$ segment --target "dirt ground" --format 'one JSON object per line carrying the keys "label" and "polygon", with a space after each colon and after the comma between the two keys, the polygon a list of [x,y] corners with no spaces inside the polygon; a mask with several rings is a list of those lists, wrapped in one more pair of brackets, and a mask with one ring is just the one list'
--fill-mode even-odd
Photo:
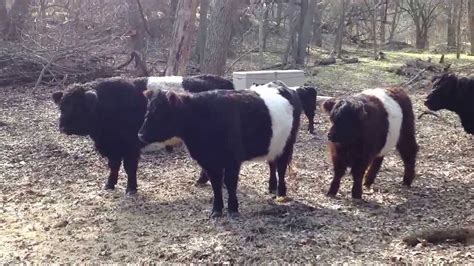
{"label": "dirt ground", "polygon": [[[197,164],[190,159],[183,147],[171,153],[161,152],[144,154],[139,167],[139,194],[133,197],[124,196],[126,177],[122,170],[117,189],[111,192],[102,190],[108,172],[105,161],[98,156],[88,138],[60,135],[57,126],[58,112],[50,99],[51,89],[1,88],[0,96],[0,263],[26,262],[84,262],[115,263],[156,261],[160,262],[279,263],[325,262],[426,263],[474,263],[474,246],[453,243],[411,247],[406,247],[401,240],[406,234],[422,228],[474,225],[474,138],[463,131],[456,116],[448,112],[440,112],[445,121],[428,115],[417,121],[417,137],[420,147],[416,178],[411,189],[402,188],[401,184],[403,169],[401,161],[394,152],[387,157],[374,185],[373,191],[363,191],[367,204],[354,204],[350,198],[351,178],[347,175],[343,180],[338,199],[325,197],[332,175],[331,166],[326,149],[325,132],[329,126],[326,114],[318,113],[316,136],[305,133],[307,123],[304,117],[295,150],[293,169],[296,176],[288,177],[290,203],[276,205],[267,193],[268,168],[263,162],[246,162],[241,172],[238,193],[242,217],[238,220],[230,220],[226,217],[213,222],[208,217],[211,206],[212,191],[209,185],[203,188],[193,186],[198,172]],[[417,115],[423,111],[422,102],[426,91],[409,91],[415,103],[415,111]]]}

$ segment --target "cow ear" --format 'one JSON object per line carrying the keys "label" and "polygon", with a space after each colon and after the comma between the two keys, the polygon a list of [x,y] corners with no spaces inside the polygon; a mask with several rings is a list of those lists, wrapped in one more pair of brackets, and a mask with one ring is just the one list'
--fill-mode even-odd
{"label": "cow ear", "polygon": [[368,114],[368,113],[365,107],[362,105],[360,108],[359,113],[359,117],[361,120],[365,120],[367,118]]}
{"label": "cow ear", "polygon": [[329,99],[323,102],[323,108],[326,113],[330,113],[332,110],[336,102],[337,101],[333,98]]}
{"label": "cow ear", "polygon": [[172,92],[169,92],[167,95],[168,100],[171,106],[175,107],[179,105],[181,102],[180,96]]}
{"label": "cow ear", "polygon": [[52,98],[55,104],[59,105],[60,102],[63,96],[63,92],[60,91],[56,91],[58,92],[54,92],[52,95]]}
{"label": "cow ear", "polygon": [[98,97],[96,92],[93,90],[89,90],[85,92],[86,102],[86,106],[91,110],[93,110],[96,106],[98,101]]}
{"label": "cow ear", "polygon": [[150,100],[151,99],[153,95],[153,91],[151,90],[145,90],[143,93],[146,98]]}

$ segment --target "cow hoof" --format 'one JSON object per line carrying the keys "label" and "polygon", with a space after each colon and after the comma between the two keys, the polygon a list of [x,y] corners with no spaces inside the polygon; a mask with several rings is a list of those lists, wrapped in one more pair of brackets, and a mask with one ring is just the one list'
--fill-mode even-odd
{"label": "cow hoof", "polygon": [[293,200],[289,197],[285,196],[278,196],[275,198],[275,202],[278,203],[287,203],[292,201]]}
{"label": "cow hoof", "polygon": [[205,181],[204,183],[202,182],[196,181],[198,182],[195,182],[194,186],[196,187],[200,187],[200,188],[208,186],[207,185],[207,184]]}
{"label": "cow hoof", "polygon": [[114,190],[115,186],[116,185],[106,184],[105,183],[104,190]]}
{"label": "cow hoof", "polygon": [[336,198],[336,193],[327,193],[326,196],[330,198]]}
{"label": "cow hoof", "polygon": [[270,189],[269,192],[269,194],[276,195],[277,194],[277,190],[275,189]]}
{"label": "cow hoof", "polygon": [[236,212],[229,212],[228,217],[229,215],[229,219],[233,220],[235,219],[239,219],[241,216],[239,212],[238,211]]}
{"label": "cow hoof", "polygon": [[365,205],[367,202],[361,198],[352,198],[352,203],[355,205]]}
{"label": "cow hoof", "polygon": [[403,181],[402,186],[406,188],[411,188],[411,184],[409,184],[405,182],[404,183]]}
{"label": "cow hoof", "polygon": [[216,219],[222,217],[222,212],[220,211],[212,211],[210,215],[211,220],[212,219]]}
{"label": "cow hoof", "polygon": [[132,196],[137,194],[137,189],[127,189],[126,191],[126,195]]}

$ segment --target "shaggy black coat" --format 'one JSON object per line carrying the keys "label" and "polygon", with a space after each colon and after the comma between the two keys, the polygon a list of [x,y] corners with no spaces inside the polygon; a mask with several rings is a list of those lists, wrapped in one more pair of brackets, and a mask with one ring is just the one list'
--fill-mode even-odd
{"label": "shaggy black coat", "polygon": [[[138,131],[143,122],[146,110],[147,100],[143,94],[147,84],[147,78],[128,79],[119,77],[103,79],[88,83],[74,86],[65,93],[57,92],[53,94],[53,99],[60,109],[59,127],[61,132],[70,135],[90,136],[93,141],[98,152],[103,156],[107,158],[110,171],[105,189],[114,189],[117,183],[119,171],[122,161],[128,177],[126,192],[130,194],[136,193],[137,187],[136,175],[141,148],[146,145],[137,138]],[[190,91],[201,91],[207,88],[211,90],[221,88],[233,89],[233,83],[217,76],[206,75],[183,78],[183,89]]]}
{"label": "shaggy black coat", "polygon": [[308,120],[308,131],[312,134],[314,134],[314,120],[316,108],[317,92],[316,88],[315,87],[307,86],[301,86],[296,89],[296,91],[300,99],[302,106],[304,112]]}
{"label": "shaggy black coat", "polygon": [[[349,166],[353,177],[352,198],[361,199],[363,182],[366,187],[371,187],[382,165],[386,151],[382,153],[387,141],[391,123],[395,124],[401,117],[401,124],[398,132],[391,132],[392,136],[397,136],[394,142],[389,143],[389,149],[396,148],[404,164],[404,170],[403,185],[410,187],[414,179],[416,158],[418,150],[415,133],[414,115],[411,101],[407,94],[401,88],[391,88],[383,90],[385,95],[395,101],[400,110],[395,109],[380,96],[382,89],[376,93],[369,92],[338,98],[329,99],[323,103],[324,110],[330,115],[331,125],[328,135],[330,153],[333,164],[334,176],[328,192],[328,196],[335,196],[339,190],[341,179]],[[390,111],[392,115],[388,116]]]}
{"label": "shaggy black coat", "polygon": [[[267,155],[269,151],[272,137],[272,119],[269,108],[261,97],[253,90],[239,90],[237,91],[214,91],[195,94],[159,91],[148,91],[144,93],[150,98],[147,114],[143,125],[139,132],[140,139],[145,142],[165,142],[173,137],[178,137],[183,140],[192,158],[208,173],[214,192],[214,202],[211,217],[217,217],[222,215],[223,202],[222,195],[222,180],[226,185],[229,194],[228,203],[229,215],[238,214],[238,204],[236,193],[239,172],[242,162]],[[292,106],[293,123],[284,125],[292,129],[286,139],[280,141],[284,142],[282,153],[273,159],[267,159],[272,172],[270,176],[270,190],[276,190],[279,196],[286,196],[286,187],[284,179],[286,169],[291,159],[298,129],[301,110],[299,98],[295,92],[277,82],[279,94],[287,100],[279,106]],[[278,123],[289,123],[291,121],[280,119]],[[278,171],[278,185],[276,179],[276,171]]]}
{"label": "shaggy black coat", "polygon": [[468,77],[458,77],[453,74],[442,74],[444,75],[434,77],[432,81],[432,91],[426,98],[425,104],[430,110],[435,111],[446,109],[455,112],[460,118],[463,127],[466,132],[470,134],[474,134],[474,77],[466,78]]}

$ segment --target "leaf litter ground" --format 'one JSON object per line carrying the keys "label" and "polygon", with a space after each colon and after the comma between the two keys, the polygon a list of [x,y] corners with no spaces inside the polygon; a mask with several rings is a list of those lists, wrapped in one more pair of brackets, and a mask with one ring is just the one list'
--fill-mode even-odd
{"label": "leaf litter ground", "polygon": [[[97,155],[89,139],[62,135],[57,130],[58,111],[50,99],[51,89],[43,88],[35,90],[17,87],[0,89],[0,244],[0,262],[142,262],[151,261],[260,263],[273,262],[333,262],[474,263],[473,245],[449,244],[407,247],[400,240],[408,233],[429,227],[470,226],[474,225],[474,138],[463,132],[457,117],[450,112],[441,112],[446,122],[429,115],[417,121],[417,137],[420,147],[417,168],[418,175],[411,189],[401,187],[403,169],[401,161],[395,153],[387,157],[372,190],[363,192],[367,204],[354,204],[350,197],[351,177],[345,176],[337,199],[325,197],[332,174],[326,147],[325,133],[329,126],[327,116],[318,110],[316,136],[306,133],[307,122],[303,116],[292,167],[294,175],[288,177],[288,194],[294,200],[284,204],[276,204],[267,193],[268,169],[264,162],[249,162],[244,164],[241,172],[238,193],[242,218],[238,220],[221,219],[215,222],[208,219],[212,196],[211,187],[194,187],[199,168],[182,147],[171,153],[162,152],[143,154],[139,169],[139,194],[133,197],[124,196],[125,174],[121,172],[118,186],[115,191],[108,192],[101,190],[108,173],[105,161]],[[422,89],[408,91],[414,100],[416,116],[424,110],[422,101],[427,92]],[[325,90],[326,95],[340,94],[340,91]]]}

